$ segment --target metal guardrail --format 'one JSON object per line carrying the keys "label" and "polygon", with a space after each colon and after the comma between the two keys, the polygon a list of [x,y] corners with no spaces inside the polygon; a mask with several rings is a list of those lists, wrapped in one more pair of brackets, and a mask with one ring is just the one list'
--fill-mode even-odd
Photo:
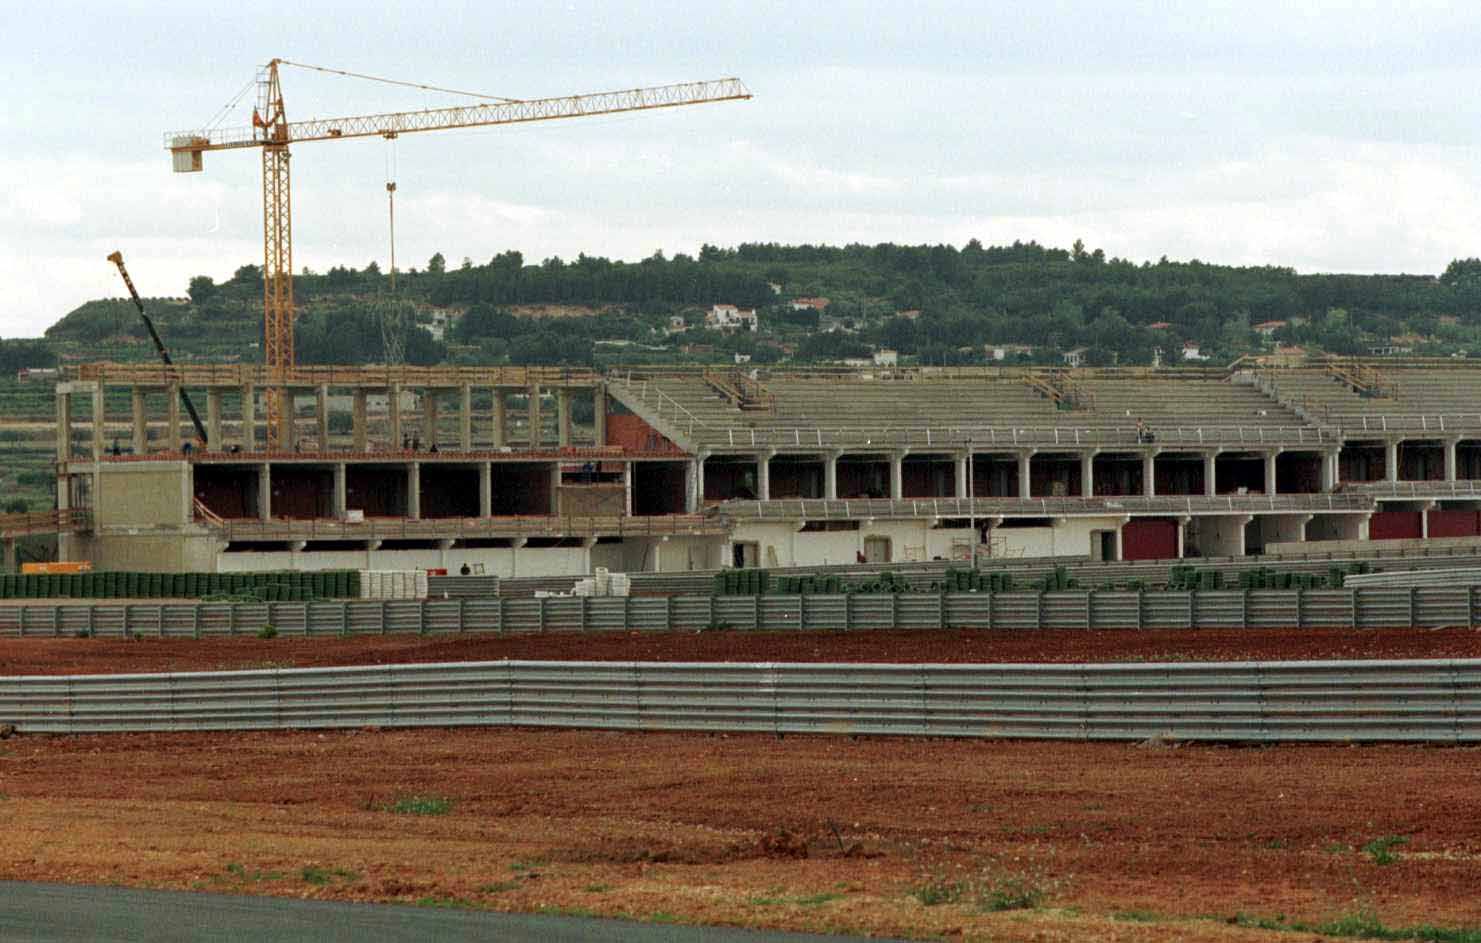
{"label": "metal guardrail", "polygon": [[1481,584],[1481,566],[1465,568],[1448,568],[1414,571],[1403,571],[1353,575],[1346,578],[1346,583],[1354,588],[1440,586],[1466,587]]}
{"label": "metal guardrail", "polygon": [[1440,587],[1340,589],[1336,590],[1088,591],[971,593],[851,594],[786,596],[512,597],[293,603],[116,605],[19,605],[0,607],[0,637],[60,637],[71,636],[189,638],[254,634],[268,625],[287,636],[495,633],[506,635],[624,631],[656,632],[725,629],[753,631],[812,631],[975,629],[1011,630],[1145,628],[1149,629],[1481,626],[1481,585]]}
{"label": "metal guardrail", "polygon": [[91,530],[91,512],[86,509],[65,509],[42,512],[0,514],[0,539],[37,534],[64,533]]}
{"label": "metal guardrail", "polygon": [[437,540],[456,536],[493,538],[530,535],[553,536],[609,536],[711,535],[728,533],[730,525],[716,518],[698,515],[625,516],[564,515],[560,516],[498,517],[464,517],[413,519],[403,518],[369,518],[360,523],[327,519],[275,519],[268,521],[245,519],[225,519],[222,524],[209,524],[229,541],[345,540],[360,541],[395,539]]}
{"label": "metal guardrail", "polygon": [[1122,512],[1215,513],[1346,511],[1372,511],[1376,505],[1373,497],[1365,493],[1324,493],[1279,495],[1145,496],[1137,495],[1082,497],[999,498],[849,499],[776,499],[767,501],[729,500],[713,506],[713,513],[739,520],[958,517],[993,515],[1032,517],[1072,514],[1112,515]]}
{"label": "metal guardrail", "polygon": [[521,661],[178,674],[0,678],[0,719],[27,733],[83,734],[122,731],[174,731],[466,725],[853,735],[883,735],[1094,740],[1167,739],[1219,741],[1405,741],[1469,743],[1481,740],[1481,660],[1057,665],[923,665],[586,663]]}

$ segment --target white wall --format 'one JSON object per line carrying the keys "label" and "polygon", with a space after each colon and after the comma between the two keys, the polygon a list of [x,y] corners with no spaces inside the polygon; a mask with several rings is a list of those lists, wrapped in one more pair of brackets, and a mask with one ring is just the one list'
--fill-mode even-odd
{"label": "white wall", "polygon": [[357,569],[402,570],[445,568],[455,574],[466,561],[471,567],[482,563],[485,574],[506,577],[586,575],[589,571],[586,549],[581,547],[565,548],[454,548],[444,551],[433,549],[357,551],[223,553],[218,556],[218,572],[241,572],[259,570],[292,570]]}
{"label": "white wall", "polygon": [[1092,553],[1092,532],[1119,529],[1124,519],[1119,516],[1097,517],[1054,518],[1049,527],[1009,528],[993,528],[990,533],[992,552],[1011,557],[1086,556]]}
{"label": "white wall", "polygon": [[1195,555],[1192,551],[1196,549],[1196,556],[1207,557],[1240,556],[1244,554],[1244,537],[1245,519],[1242,515],[1229,516],[1209,516],[1195,517],[1187,524],[1185,539],[1185,557]]}

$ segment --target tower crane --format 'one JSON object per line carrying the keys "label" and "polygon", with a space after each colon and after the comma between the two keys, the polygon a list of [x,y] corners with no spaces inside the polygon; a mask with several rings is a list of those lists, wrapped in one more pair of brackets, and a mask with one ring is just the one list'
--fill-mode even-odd
{"label": "tower crane", "polygon": [[[375,78],[273,58],[257,77],[257,104],[249,128],[190,131],[167,134],[165,144],[172,155],[174,172],[201,172],[204,152],[254,148],[261,151],[262,173],[264,260],[263,268],[264,362],[271,375],[281,380],[294,363],[294,318],[289,145],[293,144],[370,137],[394,139],[401,134],[592,116],[752,98],[742,81],[730,78],[544,99],[496,99],[473,105],[289,122],[287,118],[278,67],[288,65],[362,78]],[[267,393],[268,441],[273,444],[280,440],[282,422],[291,420],[291,409],[285,417],[275,387]],[[417,85],[425,90],[452,91]]]}

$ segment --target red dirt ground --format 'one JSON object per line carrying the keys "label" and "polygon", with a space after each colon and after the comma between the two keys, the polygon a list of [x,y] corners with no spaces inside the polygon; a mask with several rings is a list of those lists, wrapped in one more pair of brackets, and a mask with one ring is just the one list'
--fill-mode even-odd
{"label": "red dirt ground", "polygon": [[[1360,913],[1394,927],[1425,923],[1448,927],[1481,925],[1480,750],[1398,746],[1233,748],[701,735],[460,729],[444,730],[23,737],[0,742],[0,877],[627,916],[638,919],[993,940],[1311,940],[1230,924],[1237,914],[1319,923]],[[397,801],[414,796],[446,801],[433,815],[397,814]],[[1386,835],[1401,839],[1384,865],[1363,847]],[[1019,890],[1038,897],[1033,908],[990,911]]]}
{"label": "red dirt ground", "polygon": [[729,631],[673,634],[633,633],[553,634],[503,638],[493,635],[441,636],[366,636],[351,638],[241,638],[112,640],[108,639],[0,639],[0,674],[71,674],[214,670],[512,659],[572,660],[974,663],[1411,658],[1481,658],[1481,629],[1373,629],[1075,630],[998,631],[994,630],[767,633]]}

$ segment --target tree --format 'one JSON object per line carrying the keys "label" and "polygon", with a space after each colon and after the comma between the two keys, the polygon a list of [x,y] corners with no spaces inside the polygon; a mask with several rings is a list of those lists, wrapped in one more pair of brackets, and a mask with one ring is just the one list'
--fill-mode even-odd
{"label": "tree", "polygon": [[253,264],[248,264],[240,267],[235,271],[232,281],[238,284],[248,284],[261,282],[263,277],[261,268]]}
{"label": "tree", "polygon": [[204,275],[198,275],[189,281],[188,293],[193,304],[202,305],[216,295],[217,287],[211,277]]}
{"label": "tree", "polygon": [[427,266],[427,274],[442,275],[445,270],[445,258],[441,252],[437,252],[430,259]]}

